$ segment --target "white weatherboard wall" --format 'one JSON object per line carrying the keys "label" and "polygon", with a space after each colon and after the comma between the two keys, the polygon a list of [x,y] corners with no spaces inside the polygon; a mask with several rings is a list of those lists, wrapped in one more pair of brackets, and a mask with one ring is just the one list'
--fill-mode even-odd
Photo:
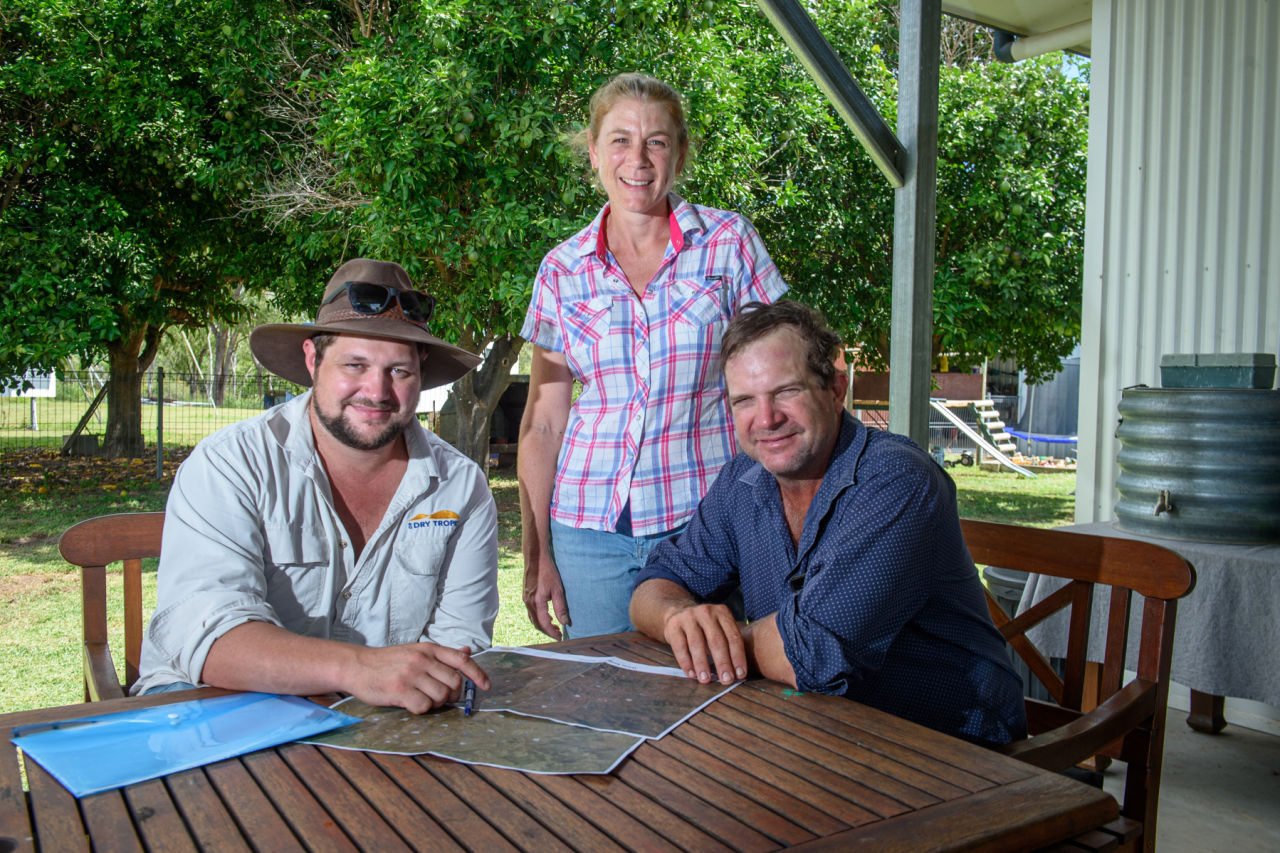
{"label": "white weatherboard wall", "polygon": [[1160,357],[1167,353],[1280,352],[1280,50],[1280,0],[1094,0],[1083,298],[1077,523],[1114,519],[1118,407],[1122,389],[1139,383],[1158,387]]}

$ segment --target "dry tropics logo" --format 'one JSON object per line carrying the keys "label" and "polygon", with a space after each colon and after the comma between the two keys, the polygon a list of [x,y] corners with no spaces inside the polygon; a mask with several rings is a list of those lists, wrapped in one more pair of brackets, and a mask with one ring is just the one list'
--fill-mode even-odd
{"label": "dry tropics logo", "polygon": [[456,526],[460,517],[456,512],[449,510],[441,510],[430,514],[417,514],[408,520],[407,525],[409,530],[433,527],[452,527]]}

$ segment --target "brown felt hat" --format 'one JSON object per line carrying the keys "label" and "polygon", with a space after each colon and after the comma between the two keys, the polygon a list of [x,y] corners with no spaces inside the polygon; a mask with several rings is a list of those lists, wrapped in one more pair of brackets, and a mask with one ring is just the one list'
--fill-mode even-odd
{"label": "brown felt hat", "polygon": [[359,258],[343,263],[330,279],[314,324],[265,324],[254,329],[250,337],[251,350],[256,359],[271,372],[289,381],[305,386],[313,384],[306,366],[302,342],[321,333],[345,334],[423,344],[428,352],[422,366],[422,390],[451,383],[481,363],[482,358],[431,335],[426,324],[411,321],[405,317],[397,300],[380,314],[365,314],[354,310],[346,293],[331,301],[331,297],[351,282],[380,284],[397,291],[414,291],[412,283],[404,269],[395,263]]}

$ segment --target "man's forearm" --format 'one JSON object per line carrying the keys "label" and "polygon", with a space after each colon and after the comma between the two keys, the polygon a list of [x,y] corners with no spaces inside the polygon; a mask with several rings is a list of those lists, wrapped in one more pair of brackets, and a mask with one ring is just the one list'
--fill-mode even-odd
{"label": "man's forearm", "polygon": [[747,655],[753,669],[766,678],[796,687],[797,683],[795,671],[785,652],[785,648],[777,626],[776,613],[750,623],[742,629]]}
{"label": "man's forearm", "polygon": [[297,635],[279,626],[259,621],[250,621],[235,627],[214,641],[199,677],[201,682],[222,688],[301,695],[314,695],[347,690],[345,674],[354,663],[358,647],[335,641]]}
{"label": "man's forearm", "polygon": [[694,605],[696,601],[687,589],[672,581],[659,578],[644,581],[633,593],[630,605],[630,618],[633,625],[640,631],[653,639],[665,642],[665,625],[667,617],[676,610]]}
{"label": "man's forearm", "polygon": [[349,694],[370,705],[402,707],[417,714],[456,700],[462,691],[464,676],[486,691],[492,685],[485,671],[472,659],[470,647],[452,648],[424,642],[382,647],[368,647],[317,638],[297,636],[277,626],[262,622],[248,622],[233,629],[215,641],[203,668],[202,681],[225,688],[305,695],[340,692]]}

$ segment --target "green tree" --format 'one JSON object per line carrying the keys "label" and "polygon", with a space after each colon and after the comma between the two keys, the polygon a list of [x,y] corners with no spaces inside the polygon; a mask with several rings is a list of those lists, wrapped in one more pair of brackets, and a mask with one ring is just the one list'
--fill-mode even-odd
{"label": "green tree", "polygon": [[[766,223],[788,220],[798,175],[821,181],[823,150],[809,140],[820,133],[833,149],[852,141],[755,5],[749,2],[556,2],[552,0],[422,0],[337,20],[329,40],[336,47],[299,58],[299,76],[279,86],[273,107],[298,131],[282,143],[283,163],[253,209],[267,211],[309,256],[366,254],[396,260],[439,299],[434,330],[475,352],[488,351],[485,365],[453,386],[459,425],[455,443],[477,460],[487,453],[488,422],[523,343],[517,336],[539,261],[549,249],[587,223],[603,201],[582,158],[565,141],[584,119],[589,95],[604,80],[622,70],[644,70],[671,82],[686,94],[698,150],[686,171],[684,192],[698,202],[739,210]],[[868,62],[867,26],[835,2],[830,13],[857,29]],[[318,285],[297,295],[296,305],[314,304]]]}
{"label": "green tree", "polygon": [[261,45],[273,28],[272,4],[208,0],[161,4],[142,0],[11,0],[0,13],[0,270],[9,296],[0,307],[0,376],[14,376],[29,368],[50,368],[69,356],[106,356],[110,367],[106,455],[135,456],[142,454],[140,382],[166,327],[235,319],[238,293],[260,289],[283,274],[280,252],[259,219],[241,212],[239,201],[266,155],[263,113],[250,107],[250,93],[269,72]]}
{"label": "green tree", "polygon": [[[460,425],[455,443],[478,460],[486,453],[489,420],[522,343],[517,334],[540,256],[589,220],[602,200],[578,155],[564,141],[586,112],[586,99],[599,83],[618,70],[644,70],[668,80],[685,92],[697,147],[681,189],[692,200],[741,211],[754,220],[797,297],[823,307],[851,342],[861,343],[873,362],[887,357],[891,281],[893,193],[754,3],[623,2],[570,4],[551,0],[423,0],[331,17],[324,50],[298,55],[296,77],[280,82],[273,109],[297,131],[281,141],[282,166],[254,209],[266,210],[309,257],[365,254],[396,259],[440,299],[435,331],[476,352],[488,351],[485,365],[453,387]],[[944,52],[935,346],[961,367],[998,354],[1016,357],[1034,376],[1050,372],[1077,337],[1086,86],[1062,73],[1057,59],[1006,66],[991,64],[984,33],[969,27],[947,41]],[[893,9],[878,2],[816,2],[809,5],[821,29],[891,123],[897,106]],[[298,306],[314,306],[318,282],[297,295]]]}
{"label": "green tree", "polygon": [[[948,354],[952,369],[979,366],[984,358],[1011,357],[1036,381],[1051,377],[1079,339],[1087,129],[1087,67],[1057,54],[1009,65],[992,62],[987,31],[951,20],[945,25],[939,99],[939,145],[933,355]],[[806,211],[773,233],[762,228],[800,298],[819,306],[873,366],[887,366],[891,300],[893,197],[867,165],[832,148],[797,189],[797,208]],[[896,120],[895,35],[893,15],[874,8],[878,67],[859,66],[851,69],[892,125]],[[818,22],[847,60],[853,48],[838,29],[834,38],[821,18]],[[810,249],[804,244],[804,221],[815,222],[819,233]]]}

